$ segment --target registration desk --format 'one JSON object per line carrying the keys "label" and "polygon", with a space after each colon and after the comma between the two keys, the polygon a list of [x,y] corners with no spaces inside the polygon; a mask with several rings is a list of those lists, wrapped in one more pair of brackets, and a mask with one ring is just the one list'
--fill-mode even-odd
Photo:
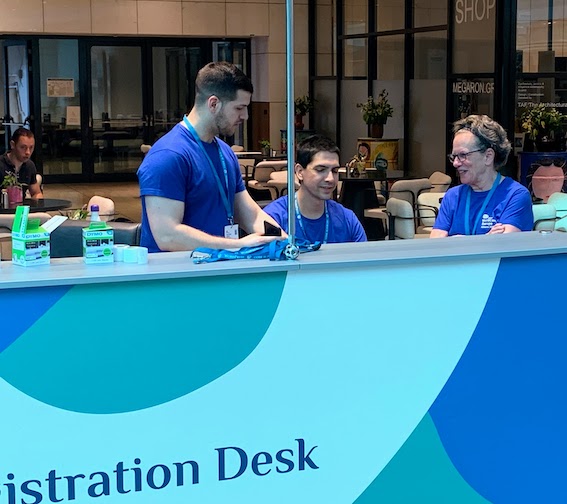
{"label": "registration desk", "polygon": [[0,399],[1,409],[0,502],[96,502],[99,496],[112,503],[431,503],[504,503],[567,502],[567,442],[567,344],[563,285],[567,262],[567,233],[510,235],[329,245],[294,262],[240,261],[193,265],[188,253],[154,254],[147,265],[113,264],[87,267],[80,259],[55,259],[50,266],[27,269],[3,263],[0,268],[1,305],[10,307],[0,333]]}

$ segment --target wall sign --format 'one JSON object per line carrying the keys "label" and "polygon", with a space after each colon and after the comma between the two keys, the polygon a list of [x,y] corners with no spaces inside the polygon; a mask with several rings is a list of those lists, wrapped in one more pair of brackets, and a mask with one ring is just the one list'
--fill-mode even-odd
{"label": "wall sign", "polygon": [[75,97],[74,84],[74,78],[47,78],[47,97]]}
{"label": "wall sign", "polygon": [[472,94],[492,94],[494,91],[494,82],[464,81],[454,82],[452,87],[453,93],[459,94],[463,93]]}
{"label": "wall sign", "polygon": [[496,0],[456,0],[455,5],[455,22],[459,24],[471,22],[487,20],[495,17],[495,10]]}

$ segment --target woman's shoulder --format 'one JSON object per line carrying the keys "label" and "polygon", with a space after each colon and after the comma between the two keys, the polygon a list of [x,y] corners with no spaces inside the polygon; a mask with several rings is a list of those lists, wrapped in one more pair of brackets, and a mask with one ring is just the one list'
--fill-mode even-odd
{"label": "woman's shoulder", "polygon": [[452,187],[446,191],[446,192],[443,197],[443,200],[447,199],[447,201],[458,200],[460,195],[461,194],[463,190],[465,190],[467,186],[463,184],[459,184],[459,185]]}
{"label": "woman's shoulder", "polygon": [[512,192],[522,194],[529,194],[529,190],[523,185],[510,177],[505,177],[501,184],[503,188],[508,192]]}

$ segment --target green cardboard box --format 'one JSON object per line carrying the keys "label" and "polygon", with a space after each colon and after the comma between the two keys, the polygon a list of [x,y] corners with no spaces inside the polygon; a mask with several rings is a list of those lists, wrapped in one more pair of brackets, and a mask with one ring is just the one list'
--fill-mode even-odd
{"label": "green cardboard box", "polygon": [[62,223],[68,217],[56,216],[40,226],[40,220],[35,218],[29,218],[30,206],[17,206],[12,231],[12,263],[26,267],[45,264],[49,264],[50,260],[50,233]]}
{"label": "green cardboard box", "polygon": [[90,223],[89,227],[83,228],[82,232],[83,242],[83,257],[86,264],[112,263],[114,260],[113,254],[114,236],[114,231],[106,222],[98,221]]}

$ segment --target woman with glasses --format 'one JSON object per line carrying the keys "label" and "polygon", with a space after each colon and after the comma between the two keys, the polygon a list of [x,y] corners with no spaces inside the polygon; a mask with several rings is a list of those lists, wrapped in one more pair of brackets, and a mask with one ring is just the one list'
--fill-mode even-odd
{"label": "woman with glasses", "polygon": [[431,234],[432,239],[458,235],[498,234],[532,230],[533,224],[532,204],[529,192],[525,187],[510,178],[502,176],[498,170],[506,163],[511,147],[505,131],[498,123],[485,115],[471,115],[454,123],[453,131],[454,135],[452,153],[447,156],[457,171],[462,184],[449,190],[444,197]]}

